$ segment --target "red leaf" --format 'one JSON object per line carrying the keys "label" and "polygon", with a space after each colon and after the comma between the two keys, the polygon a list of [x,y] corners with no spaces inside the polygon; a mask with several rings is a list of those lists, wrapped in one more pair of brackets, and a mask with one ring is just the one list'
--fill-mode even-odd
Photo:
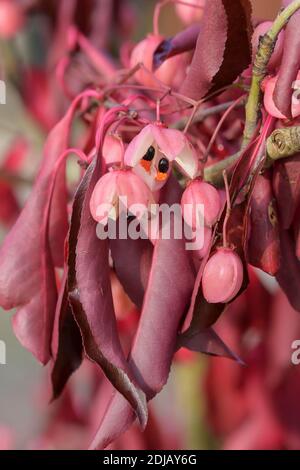
{"label": "red leaf", "polygon": [[13,190],[12,189],[10,184],[5,181],[0,181],[0,199],[1,203],[0,206],[0,222],[6,225],[11,226],[16,219],[19,213],[19,205]]}
{"label": "red leaf", "polygon": [[114,264],[114,268],[118,278],[123,286],[125,291],[130,298],[140,310],[142,307],[144,295],[148,281],[153,251],[153,247],[150,241],[141,239],[135,240],[128,238],[126,240],[118,239],[114,240],[110,240],[109,244]]}
{"label": "red leaf", "polygon": [[294,242],[289,232],[285,230],[281,230],[280,236],[281,246],[281,261],[280,268],[276,276],[276,278],[280,285],[282,289],[285,293],[291,305],[295,310],[300,311],[300,292],[299,288],[300,282],[300,262],[297,258],[295,252]]}
{"label": "red leaf", "polygon": [[13,322],[15,334],[23,345],[27,348],[44,364],[50,359],[50,344],[55,308],[57,297],[55,276],[48,235],[50,211],[56,174],[49,168],[51,159],[53,164],[58,156],[52,144],[57,130],[56,127],[48,139],[45,149],[45,155],[49,158],[45,162],[40,173],[33,191],[25,207],[14,226],[3,243],[0,254],[0,303],[6,310],[15,307],[22,307],[15,316]]}
{"label": "red leaf", "polygon": [[56,314],[58,322],[57,341],[58,344],[54,346],[54,354],[55,360],[51,376],[53,392],[53,399],[58,398],[71,374],[81,365],[83,353],[83,348],[81,335],[77,324],[74,318],[70,303],[69,302],[67,288],[67,272],[65,271],[64,277],[62,283],[56,310]]}
{"label": "red leaf", "polygon": [[286,159],[277,161],[274,165],[273,180],[273,187],[278,207],[280,222],[284,229],[289,229],[294,218],[297,207],[300,202],[300,154]]}
{"label": "red leaf", "polygon": [[271,176],[270,172],[265,172],[264,174],[257,177],[251,199],[251,225],[249,242],[248,247],[248,258],[250,263],[271,275],[275,275],[279,268],[280,264],[280,247],[279,232],[277,216],[276,202],[273,195],[271,181]]}
{"label": "red leaf", "polygon": [[130,403],[135,410],[143,428],[147,421],[147,408],[143,392],[133,383],[132,375],[120,343],[113,304],[109,273],[108,254],[108,241],[98,239],[96,232],[96,223],[93,219],[90,212],[90,199],[96,183],[101,175],[101,162],[99,158],[95,165],[90,165],[76,194],[73,209],[69,235],[68,278],[68,292],[74,316],[81,332],[86,355],[93,361],[97,363],[114,386]]}
{"label": "red leaf", "polygon": [[240,360],[236,354],[231,351],[216,333],[212,328],[208,328],[200,330],[196,329],[195,331],[189,330],[188,334],[183,334],[179,337],[178,342],[178,348],[183,347],[188,349],[192,351],[199,352],[210,355],[215,356],[226,357],[234,360],[242,364],[244,362]]}
{"label": "red leaf", "polygon": [[[67,147],[71,124],[77,106],[83,95],[80,96],[73,102],[68,112],[50,133],[45,145],[44,154],[42,165],[33,190],[25,206],[16,223],[6,238],[1,248],[0,255],[0,303],[5,309],[20,308],[15,317],[13,323],[15,333],[23,345],[27,348],[43,363],[47,363],[50,357],[50,345],[57,295],[54,265],[62,265],[64,240],[66,235],[67,227],[66,193],[64,175],[64,165],[56,165],[60,156]],[[84,96],[88,96],[88,91]]]}
{"label": "red leaf", "polygon": [[[154,397],[162,388],[167,380],[173,356],[176,349],[177,334],[179,330],[181,321],[187,309],[190,299],[194,282],[194,276],[183,240],[176,240],[172,238],[168,240],[158,239],[155,245],[151,271],[147,288],[140,320],[138,328],[130,355],[129,362],[134,369],[140,384],[146,394],[148,400]],[[131,409],[120,394],[116,394],[109,406],[92,445],[93,448],[104,448],[128,428],[132,424],[134,417]],[[174,182],[172,179],[167,186],[172,194],[169,200],[166,196],[164,200],[170,204],[178,200],[178,187],[174,188]],[[175,194],[176,200],[172,199]]]}
{"label": "red leaf", "polygon": [[251,62],[251,35],[252,31],[251,20],[251,3],[247,0],[210,0],[205,6],[202,25],[197,42],[196,48],[190,68],[186,78],[180,90],[181,93],[196,100],[199,100],[206,95],[232,83]]}
{"label": "red leaf", "polygon": [[295,213],[295,215],[293,223],[293,230],[296,247],[296,255],[299,261],[300,259],[300,203]]}

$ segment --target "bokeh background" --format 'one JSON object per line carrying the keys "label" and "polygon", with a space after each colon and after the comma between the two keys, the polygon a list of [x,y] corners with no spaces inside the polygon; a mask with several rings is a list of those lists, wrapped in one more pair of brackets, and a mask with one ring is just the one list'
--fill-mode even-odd
{"label": "bokeh background", "polygon": [[[185,449],[211,449],[229,445],[232,438],[236,446],[247,447],[247,441],[255,435],[258,442],[264,439],[273,420],[266,415],[267,428],[257,419],[240,428],[238,416],[243,405],[238,389],[246,379],[237,372],[238,365],[229,365],[226,359],[208,359],[199,355],[183,353],[174,364],[168,384],[161,394],[154,400],[153,406],[165,436],[172,437],[174,446]],[[41,157],[42,146],[46,135],[46,129],[27,111],[25,102],[32,87],[38,86],[30,76],[19,76],[15,73],[16,61],[41,63],[43,51],[36,34],[38,17],[11,39],[0,38],[0,58],[7,71],[7,104],[0,107],[0,182],[2,182],[0,196],[0,235],[2,240],[16,214],[27,198]],[[28,351],[22,348],[14,336],[11,327],[12,312],[0,311],[0,339],[6,342],[7,365],[0,365],[0,448],[33,448],[40,437],[48,428],[51,417],[56,411],[56,404],[48,404],[48,394],[49,371],[38,364]],[[263,326],[256,318],[248,329],[235,320],[236,312],[231,312],[231,322],[218,325],[224,341],[234,349],[237,341],[235,335],[239,328],[248,332],[242,339],[256,345],[261,339],[260,334],[267,329],[268,319]],[[154,1],[149,0],[131,0],[138,13],[138,20],[133,35],[134,40],[141,39],[150,28]],[[273,19],[280,4],[280,0],[253,0],[254,16],[263,19]],[[258,394],[257,378],[252,380],[248,394],[252,394],[254,402],[252,416],[268,414],[266,408],[271,405],[264,393]],[[162,11],[161,30],[168,36],[182,26],[170,7]],[[87,370],[72,379],[83,395],[85,386],[89,384],[91,372]],[[266,300],[252,309],[263,309],[256,313],[266,317],[273,307],[268,293],[261,294]],[[57,445],[63,448],[73,447],[77,439],[68,439],[67,432]],[[265,445],[282,447],[281,435]],[[277,288],[270,280],[263,279],[269,293]],[[244,311],[251,302],[249,298],[235,310]],[[280,310],[283,315],[289,308],[283,298]],[[15,200],[5,186],[5,183],[13,185]],[[10,165],[4,170],[3,164],[9,153]],[[292,427],[295,435],[299,432],[297,420]],[[290,447],[298,447],[298,441],[294,439],[293,443],[285,444]],[[285,329],[285,324],[283,320],[277,329]],[[290,349],[282,355],[288,360]],[[291,335],[291,339],[297,339],[296,333],[297,329]],[[285,406],[279,400],[279,410]],[[263,376],[265,372],[261,370],[257,377]],[[39,89],[42,98],[45,90]],[[230,424],[230,418],[237,420]],[[255,297],[258,291],[253,290]],[[291,388],[300,387],[294,384]]]}

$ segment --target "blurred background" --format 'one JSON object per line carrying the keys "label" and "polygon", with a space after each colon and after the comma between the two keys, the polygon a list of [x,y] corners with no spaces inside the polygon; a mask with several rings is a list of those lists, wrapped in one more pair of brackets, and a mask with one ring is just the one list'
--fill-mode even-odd
{"label": "blurred background", "polygon": [[[178,353],[167,387],[153,402],[150,428],[143,438],[136,429],[117,445],[121,448],[171,448],[194,449],[235,448],[300,448],[300,418],[299,403],[300,381],[298,369],[290,364],[291,343],[300,337],[298,318],[274,283],[253,273],[250,290],[234,303],[218,323],[216,328],[225,342],[247,362],[246,368],[225,359],[214,359],[183,351]],[[6,104],[0,105],[0,230],[1,241],[17,216],[29,193],[42,155],[42,147],[48,132],[57,118],[63,101],[55,92],[54,76],[45,76],[45,60],[50,61],[47,49],[52,40],[53,18],[47,0],[39,11],[25,17],[2,17],[0,0],[0,59],[7,88]],[[82,416],[91,399],[97,403],[94,390],[95,382],[103,391],[106,387],[104,378],[96,378],[93,366],[87,365],[71,379],[72,396],[68,392],[60,403],[49,404],[49,370],[39,365],[29,352],[22,348],[14,336],[11,327],[12,312],[0,311],[0,339],[6,343],[6,365],[0,365],[0,448],[78,448],[86,446],[86,423]],[[154,0],[132,0],[128,3],[134,11],[135,23],[126,34],[133,40],[139,40],[150,30]],[[280,0],[253,0],[254,17],[261,19],[273,19],[280,5]],[[160,24],[164,34],[169,35],[182,28],[182,22],[171,7],[163,9]],[[124,294],[120,292],[120,302],[128,302]],[[53,47],[52,54],[58,53]]]}

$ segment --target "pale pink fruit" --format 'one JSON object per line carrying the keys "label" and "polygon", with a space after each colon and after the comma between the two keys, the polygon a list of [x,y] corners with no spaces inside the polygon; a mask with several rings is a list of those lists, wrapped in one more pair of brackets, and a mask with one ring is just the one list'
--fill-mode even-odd
{"label": "pale pink fruit", "polygon": [[216,188],[210,184],[199,180],[193,180],[187,187],[182,196],[181,205],[184,221],[194,229],[200,225],[202,220],[207,227],[213,226],[216,222],[220,213],[221,207],[221,200],[218,192]]}
{"label": "pale pink fruit", "polygon": [[24,13],[20,5],[15,2],[11,0],[0,0],[0,37],[5,38],[3,39],[8,39],[14,36],[22,27],[24,23],[25,19]]}
{"label": "pale pink fruit", "polygon": [[[273,52],[270,60],[268,64],[268,70],[274,70],[280,63],[283,51],[284,37],[284,31],[281,31],[279,35]],[[267,33],[270,29],[273,23],[270,21],[266,21],[259,24],[255,29],[252,38],[252,49],[253,57],[255,57],[258,48],[259,42],[260,37]]]}
{"label": "pale pink fruit", "polygon": [[228,248],[221,248],[209,259],[204,269],[202,280],[202,284],[203,294],[208,303],[226,303],[232,300],[238,293],[241,288],[243,280],[243,265],[240,258],[235,252]]}
{"label": "pale pink fruit", "polygon": [[105,137],[102,152],[105,162],[108,167],[114,165],[121,164],[123,160],[124,154],[124,145],[122,139],[116,135],[108,134]]}
{"label": "pale pink fruit", "polygon": [[134,172],[140,176],[146,183],[152,191],[156,191],[163,187],[167,180],[171,171],[173,162],[177,166],[180,172],[192,179],[197,175],[199,167],[198,158],[195,150],[185,135],[180,131],[173,129],[168,129],[162,126],[153,124],[148,124],[130,143],[125,152],[124,159],[124,163],[128,166],[132,167]]}
{"label": "pale pink fruit", "polygon": [[[140,218],[148,211],[150,205],[153,201],[152,195],[149,189],[139,177],[130,171],[126,170],[115,170],[107,173],[99,179],[94,189],[90,202],[90,209],[93,219],[105,226],[109,218],[116,220],[122,211],[128,211],[132,214]],[[127,198],[126,201],[122,198]]]}
{"label": "pale pink fruit", "polygon": [[[279,111],[274,102],[273,95],[274,90],[277,80],[277,76],[269,77],[265,79],[263,83],[264,99],[264,104],[265,108],[270,115],[276,118],[283,119],[288,119]],[[297,77],[297,81],[294,86],[295,90],[292,100],[292,117],[295,118],[300,115],[300,71]]]}
{"label": "pale pink fruit", "polygon": [[[155,77],[166,85],[174,87],[181,84],[184,79],[186,74],[187,58],[188,58],[187,54],[182,54],[168,59],[154,72],[153,71],[153,55],[159,44],[164,40],[164,36],[150,34],[143,40],[136,45],[132,52],[130,62],[130,67],[133,67],[141,63],[149,71],[153,73]],[[158,87],[159,83],[151,74],[141,68],[135,73],[135,77],[138,82],[149,87]]]}
{"label": "pale pink fruit", "polygon": [[206,0],[189,0],[189,3],[199,6],[201,8],[197,8],[187,5],[181,4],[177,4],[176,7],[176,11],[178,15],[184,24],[189,25],[194,23],[200,21],[203,15],[203,7],[205,6]]}

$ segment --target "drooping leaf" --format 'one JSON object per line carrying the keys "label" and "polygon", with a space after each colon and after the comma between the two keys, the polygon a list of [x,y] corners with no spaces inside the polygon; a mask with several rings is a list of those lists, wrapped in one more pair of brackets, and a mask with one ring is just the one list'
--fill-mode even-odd
{"label": "drooping leaf", "polygon": [[298,259],[299,261],[300,259],[300,203],[295,213],[295,215],[293,223],[293,231],[295,242],[295,252]]}
{"label": "drooping leaf", "polygon": [[21,343],[33,353],[43,364],[47,363],[51,355],[51,349],[50,345],[57,297],[57,290],[54,269],[54,265],[61,266],[63,259],[63,249],[67,226],[66,198],[64,176],[64,163],[57,165],[58,159],[67,147],[72,120],[78,104],[82,98],[80,94],[72,104],[64,118],[60,121],[50,133],[45,145],[42,165],[33,190],[23,210],[14,226],[6,238],[1,248],[0,255],[0,303],[5,309],[20,308],[14,317],[13,324],[14,330]]}
{"label": "drooping leaf", "polygon": [[[154,250],[151,270],[140,320],[138,328],[130,355],[129,362],[133,368],[141,386],[145,392],[148,400],[154,397],[162,388],[167,380],[173,356],[176,349],[177,334],[183,317],[187,310],[194,282],[194,276],[187,251],[185,249],[184,240],[176,240],[171,236],[170,240],[159,238],[156,242]],[[132,411],[121,395],[116,393],[104,416],[98,432],[92,444],[92,448],[104,448],[131,425],[134,419]],[[174,180],[171,179],[167,185],[164,201],[170,203],[178,201],[178,194],[177,181],[174,189]],[[171,195],[169,200],[166,193],[168,188]]]}
{"label": "drooping leaf", "polygon": [[291,305],[295,310],[300,311],[300,292],[299,288],[300,282],[300,262],[297,258],[295,252],[295,246],[294,241],[289,231],[285,230],[281,230],[280,234],[281,250],[281,259],[280,268],[277,274],[276,273],[276,278],[282,289],[286,295]]}
{"label": "drooping leaf", "polygon": [[271,275],[275,275],[279,268],[280,264],[280,250],[279,229],[276,202],[273,194],[271,180],[271,175],[270,171],[266,171],[263,175],[258,175],[251,198],[250,233],[248,248],[248,258],[250,263]]}
{"label": "drooping leaf", "polygon": [[147,408],[143,392],[134,383],[133,375],[128,365],[120,343],[113,304],[109,273],[108,254],[108,240],[99,240],[96,233],[96,223],[93,219],[90,212],[90,198],[96,183],[101,175],[101,162],[99,158],[96,163],[89,166],[81,185],[87,189],[77,192],[74,202],[69,236],[68,277],[68,292],[74,316],[81,333],[85,352],[87,357],[99,365],[105,374],[114,386],[130,403],[137,415],[143,427],[147,421]]}
{"label": "drooping leaf", "polygon": [[50,357],[50,345],[54,315],[57,298],[57,293],[54,266],[49,243],[49,216],[56,174],[41,172],[32,194],[16,223],[6,238],[2,246],[0,254],[0,302],[4,309],[10,309],[14,307],[19,308],[13,319],[13,325],[15,333],[21,343],[35,355],[43,364],[47,363]]}
{"label": "drooping leaf", "polygon": [[192,351],[199,352],[209,355],[215,356],[226,357],[234,360],[239,363],[243,364],[243,362],[234,352],[230,350],[217,334],[211,327],[206,329],[200,330],[197,329],[194,333],[190,330],[188,334],[182,334],[178,339],[178,348],[184,347]]}
{"label": "drooping leaf", "polygon": [[109,244],[114,264],[114,268],[118,278],[123,286],[126,293],[139,309],[142,309],[143,300],[148,281],[153,251],[153,247],[150,241],[142,239],[134,240],[130,238],[124,239],[117,238],[116,240],[110,240]]}
{"label": "drooping leaf", "polygon": [[201,30],[199,34],[195,51],[189,71],[185,80],[180,90],[181,93],[198,101],[206,95],[232,83],[251,63],[251,36],[252,32],[251,17],[251,3],[247,0],[210,0],[206,5],[204,11]]}
{"label": "drooping leaf", "polygon": [[58,398],[65,386],[69,378],[72,374],[81,364],[83,356],[83,349],[82,340],[79,328],[74,318],[72,309],[68,298],[67,283],[67,272],[65,269],[65,272],[60,291],[56,312],[58,325],[57,338],[57,345],[53,346],[55,350],[53,355],[55,359],[51,375],[53,394],[53,399]]}
{"label": "drooping leaf", "polygon": [[[80,366],[83,358],[83,343],[79,327],[75,320],[73,313],[73,309],[76,303],[71,301],[69,297],[69,291],[72,286],[76,287],[76,273],[75,264],[76,260],[75,253],[78,232],[80,225],[80,216],[84,197],[91,178],[91,169],[85,173],[85,174],[75,193],[72,211],[71,223],[67,241],[66,242],[66,251],[67,263],[64,268],[64,274],[61,284],[60,293],[56,308],[56,312],[52,340],[52,354],[54,358],[54,363],[51,375],[53,394],[53,399],[58,398],[72,373]],[[71,243],[72,250],[68,249]]]}
{"label": "drooping leaf", "polygon": [[280,221],[281,224],[284,229],[289,229],[293,221],[296,210],[300,202],[300,155],[295,155],[295,156],[277,161],[274,165],[273,178],[273,186],[278,208]]}

